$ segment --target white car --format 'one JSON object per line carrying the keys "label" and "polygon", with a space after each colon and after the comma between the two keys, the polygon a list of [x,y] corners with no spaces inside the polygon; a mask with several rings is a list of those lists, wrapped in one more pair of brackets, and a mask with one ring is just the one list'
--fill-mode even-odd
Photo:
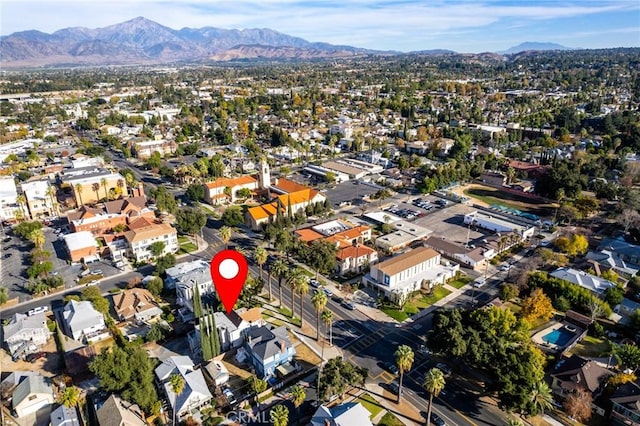
{"label": "white car", "polygon": [[46,306],[41,306],[32,309],[27,312],[27,315],[30,316],[35,315],[39,313],[43,313],[48,311],[50,307]]}

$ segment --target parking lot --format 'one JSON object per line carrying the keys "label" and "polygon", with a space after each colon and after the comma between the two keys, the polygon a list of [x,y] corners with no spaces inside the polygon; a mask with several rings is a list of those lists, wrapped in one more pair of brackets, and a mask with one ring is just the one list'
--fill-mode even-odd
{"label": "parking lot", "polygon": [[363,198],[368,197],[378,191],[381,187],[377,185],[369,183],[364,183],[353,180],[338,184],[333,187],[326,190],[325,194],[329,199],[333,207],[336,208],[345,205],[344,203],[351,203],[351,205],[359,205],[363,202]]}

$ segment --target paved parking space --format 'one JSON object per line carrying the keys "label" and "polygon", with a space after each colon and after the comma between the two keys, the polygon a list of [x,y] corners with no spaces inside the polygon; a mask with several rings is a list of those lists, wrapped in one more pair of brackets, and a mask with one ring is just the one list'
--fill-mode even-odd
{"label": "paved parking space", "polygon": [[485,238],[490,234],[479,229],[475,230],[465,225],[463,221],[464,215],[474,211],[473,207],[463,204],[457,204],[451,203],[446,207],[433,209],[431,213],[415,220],[414,223],[432,230],[431,236],[444,237],[449,241],[461,244],[466,244],[468,234],[470,242],[479,239]]}
{"label": "paved parking space", "polygon": [[348,181],[336,185],[332,188],[327,189],[325,193],[334,207],[338,207],[345,202],[349,202],[354,205],[359,205],[364,197],[368,197],[378,191],[380,187],[374,184],[364,183],[354,183],[357,181]]}

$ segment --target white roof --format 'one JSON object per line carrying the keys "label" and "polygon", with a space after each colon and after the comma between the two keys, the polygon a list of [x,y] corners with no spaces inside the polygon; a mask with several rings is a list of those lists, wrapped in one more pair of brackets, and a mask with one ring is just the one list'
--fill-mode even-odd
{"label": "white roof", "polygon": [[365,214],[365,217],[379,223],[393,223],[402,220],[401,218],[390,213],[382,211],[376,211]]}
{"label": "white roof", "polygon": [[17,189],[15,183],[14,177],[0,177],[0,199],[5,199],[14,200],[10,202],[15,204],[15,200],[17,196]]}
{"label": "white roof", "polygon": [[66,244],[70,252],[71,252],[88,247],[99,247],[92,233],[88,231],[82,231],[66,235],[63,237]]}
{"label": "white roof", "polygon": [[608,288],[617,286],[616,284],[603,278],[581,271],[566,267],[559,268],[550,274],[553,277],[576,284],[593,292],[600,294],[604,293]]}
{"label": "white roof", "polygon": [[104,326],[104,316],[94,308],[91,302],[87,301],[79,301],[71,300],[64,306],[63,317],[73,333],[81,331],[97,326]]}
{"label": "white roof", "polygon": [[331,408],[320,406],[312,418],[311,423],[312,426],[325,426],[327,421],[330,426],[350,426],[354,425],[363,426],[371,426],[373,425],[370,419],[371,413],[360,403],[349,402],[338,405]]}
{"label": "white roof", "polygon": [[50,185],[48,181],[39,180],[39,181],[24,182],[20,185],[25,195],[28,200],[44,199],[48,198],[47,191],[49,189]]}
{"label": "white roof", "polygon": [[18,313],[14,314],[9,323],[4,326],[4,335],[5,341],[11,339],[11,337],[24,331],[28,333],[35,329],[45,329],[48,333],[48,326],[47,328],[45,313],[41,312],[30,316]]}
{"label": "white roof", "polygon": [[[194,365],[191,359],[187,356],[171,356],[155,369],[155,373],[159,380],[165,382],[164,387],[169,400],[172,406],[179,413],[191,405],[195,405],[201,402],[211,400],[212,396],[208,388],[201,370],[194,370]],[[174,374],[179,374],[183,377],[185,385],[182,393],[177,396],[173,393],[169,379]]]}

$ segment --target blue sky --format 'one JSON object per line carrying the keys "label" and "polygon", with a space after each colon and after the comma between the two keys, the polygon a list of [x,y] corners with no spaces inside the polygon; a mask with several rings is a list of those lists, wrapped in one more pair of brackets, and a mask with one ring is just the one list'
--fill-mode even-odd
{"label": "blue sky", "polygon": [[465,52],[500,51],[525,41],[554,42],[570,47],[591,48],[640,46],[640,0],[545,0],[541,1],[515,0],[508,1],[432,0],[232,0],[193,0],[189,1],[129,0],[125,1],[73,0],[69,1],[41,0],[3,0],[0,4],[0,33],[5,36],[13,32],[34,29],[50,33],[58,29],[76,26],[93,28],[106,26],[142,16],[172,28],[209,26],[229,29],[268,28],[305,39],[374,49],[408,51],[442,48]]}

